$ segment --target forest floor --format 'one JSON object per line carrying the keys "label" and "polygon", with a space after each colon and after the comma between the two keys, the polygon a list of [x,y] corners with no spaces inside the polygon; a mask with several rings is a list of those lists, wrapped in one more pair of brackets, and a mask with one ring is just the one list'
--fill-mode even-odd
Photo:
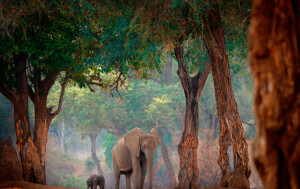
{"label": "forest floor", "polygon": [[[73,188],[69,188],[61,187],[51,186],[36,184],[23,181],[19,181],[15,182],[11,182],[1,183],[0,186],[1,189],[71,189]],[[207,189],[227,189],[225,188],[204,188]],[[160,188],[156,188],[154,189],[158,189]]]}
{"label": "forest floor", "polygon": [[[31,183],[23,181],[18,181],[16,182],[10,182],[2,183],[0,184],[0,188],[11,189],[68,189],[64,187],[59,187],[43,185]],[[70,189],[72,188],[67,188]]]}

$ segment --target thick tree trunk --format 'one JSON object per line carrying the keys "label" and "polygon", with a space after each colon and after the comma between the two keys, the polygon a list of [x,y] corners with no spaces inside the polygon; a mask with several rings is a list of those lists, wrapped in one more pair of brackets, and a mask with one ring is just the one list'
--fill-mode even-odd
{"label": "thick tree trunk", "polygon": [[[51,114],[52,108],[47,108],[46,104],[49,91],[53,85],[59,72],[60,71],[48,72],[43,80],[41,80],[42,76],[41,72],[38,68],[34,67],[34,73],[31,82],[34,87],[34,91],[28,84],[26,72],[26,67],[27,55],[24,53],[20,53],[13,56],[13,60],[15,72],[15,77],[19,84],[14,90],[9,88],[5,82],[0,85],[0,90],[14,105],[15,126],[16,128],[17,142],[22,163],[24,180],[41,184],[46,184],[45,171],[45,159],[47,139],[48,131],[51,120],[60,113],[61,109],[64,91],[67,79],[67,76],[63,83],[57,111]],[[34,140],[32,142],[29,122],[28,107],[28,96],[34,104],[35,110],[35,121]],[[0,77],[5,81],[6,77]]]}
{"label": "thick tree trunk", "polygon": [[189,75],[184,58],[184,50],[180,43],[174,48],[175,54],[178,61],[178,75],[181,81],[184,91],[186,100],[186,104],[185,127],[180,142],[178,145],[178,151],[180,162],[180,169],[178,174],[178,178],[179,182],[177,188],[179,189],[198,188],[199,174],[197,158],[198,139],[199,119],[199,112],[198,105],[200,94],[203,88],[208,76],[211,69],[210,65],[206,64],[203,74],[199,71],[195,76],[191,77]]}
{"label": "thick tree trunk", "polygon": [[[207,23],[205,23],[205,36],[203,37],[210,59],[212,67],[215,91],[215,96],[217,104],[217,109],[220,126],[220,137],[219,141],[220,149],[218,162],[222,171],[222,177],[220,183],[221,186],[227,186],[237,188],[250,188],[249,181],[249,177],[251,173],[251,170],[249,166],[248,147],[244,134],[243,128],[232,88],[229,64],[221,19],[219,12],[217,3],[213,0],[211,0],[211,9],[207,11]],[[230,170],[232,166],[233,171]]]}
{"label": "thick tree trunk", "polygon": [[296,189],[300,188],[300,0],[274,1],[270,1],[254,0],[252,10],[251,22],[249,39],[250,59],[250,63],[254,80],[254,108],[258,133],[257,139],[255,140],[253,156],[255,164],[264,184],[264,187],[269,189],[282,188],[287,188]]}
{"label": "thick tree trunk", "polygon": [[54,113],[52,113],[53,105],[49,109],[47,106],[47,99],[49,92],[51,88],[54,84],[57,77],[59,71],[52,72],[48,72],[44,79],[42,80],[41,72],[38,68],[34,68],[34,80],[33,78],[34,93],[31,87],[28,87],[28,95],[34,104],[35,116],[34,139],[34,143],[37,149],[39,156],[39,161],[38,161],[42,168],[43,172],[39,177],[43,177],[44,182],[41,184],[46,184],[45,164],[46,158],[46,150],[48,134],[50,124],[53,118],[61,112],[61,108],[67,79],[66,77],[62,85],[58,108]]}
{"label": "thick tree trunk", "polygon": [[25,181],[37,183],[41,184],[45,184],[45,180],[43,170],[39,162],[40,157],[37,151],[37,149],[31,138],[31,134],[30,127],[28,109],[28,90],[26,72],[26,62],[27,56],[21,52],[19,55],[14,55],[14,62],[17,69],[16,77],[20,84],[14,95],[12,102],[14,105],[14,115],[15,127],[17,138],[17,143],[22,164],[23,172],[23,177]]}
{"label": "thick tree trunk", "polygon": [[97,168],[98,173],[103,176],[104,176],[103,170],[102,170],[101,166],[100,161],[97,156],[96,153],[96,147],[94,146],[96,146],[95,142],[96,144],[96,139],[98,134],[92,134],[91,136],[90,134],[91,144],[91,152],[92,158]]}
{"label": "thick tree trunk", "polygon": [[45,166],[46,154],[46,150],[48,134],[49,128],[52,118],[50,113],[46,105],[46,102],[47,98],[40,98],[42,97],[35,99],[35,104],[34,109],[35,107],[35,120],[34,139],[34,144],[36,145],[40,158],[39,162],[42,167],[43,171],[43,175],[45,182],[44,184],[46,184]]}
{"label": "thick tree trunk", "polygon": [[170,183],[169,187],[170,189],[174,189],[176,186],[176,182],[174,170],[169,157],[167,148],[163,139],[163,136],[160,136],[159,139],[160,139],[159,142],[161,147],[163,158],[165,162],[165,164],[167,168],[169,177],[169,185]]}
{"label": "thick tree trunk", "polygon": [[9,116],[8,125],[8,135],[9,133],[8,139],[11,145],[14,146],[13,142],[12,131],[13,124],[14,114],[14,108],[13,104],[11,104]]}

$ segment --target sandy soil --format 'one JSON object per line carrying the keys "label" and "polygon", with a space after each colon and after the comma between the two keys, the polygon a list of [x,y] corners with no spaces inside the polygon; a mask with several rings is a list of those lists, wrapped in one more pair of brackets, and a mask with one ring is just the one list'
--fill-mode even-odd
{"label": "sandy soil", "polygon": [[[62,187],[49,186],[45,185],[41,185],[27,182],[23,181],[19,181],[15,182],[10,182],[2,183],[0,184],[0,188],[11,189],[68,189],[66,188]],[[72,188],[68,188],[69,189],[71,189]]]}

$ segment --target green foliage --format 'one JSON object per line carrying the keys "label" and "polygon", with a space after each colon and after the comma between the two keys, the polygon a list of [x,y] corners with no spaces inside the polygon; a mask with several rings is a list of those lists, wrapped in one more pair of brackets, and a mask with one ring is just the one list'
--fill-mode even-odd
{"label": "green foliage", "polygon": [[111,151],[115,143],[115,142],[117,139],[116,137],[110,134],[107,134],[105,131],[104,134],[105,132],[104,137],[105,135],[104,140],[102,144],[102,147],[105,147],[105,158],[106,156],[105,161],[106,163],[109,168],[112,168],[112,158]]}

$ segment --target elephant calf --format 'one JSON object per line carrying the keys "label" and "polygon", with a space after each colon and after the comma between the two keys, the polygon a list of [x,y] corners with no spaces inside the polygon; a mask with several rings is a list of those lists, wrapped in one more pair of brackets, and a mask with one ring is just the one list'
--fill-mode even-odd
{"label": "elephant calf", "polygon": [[92,175],[87,179],[86,184],[87,182],[87,189],[97,189],[97,187],[98,185],[100,189],[104,189],[105,185],[105,180],[103,176],[101,175]]}

